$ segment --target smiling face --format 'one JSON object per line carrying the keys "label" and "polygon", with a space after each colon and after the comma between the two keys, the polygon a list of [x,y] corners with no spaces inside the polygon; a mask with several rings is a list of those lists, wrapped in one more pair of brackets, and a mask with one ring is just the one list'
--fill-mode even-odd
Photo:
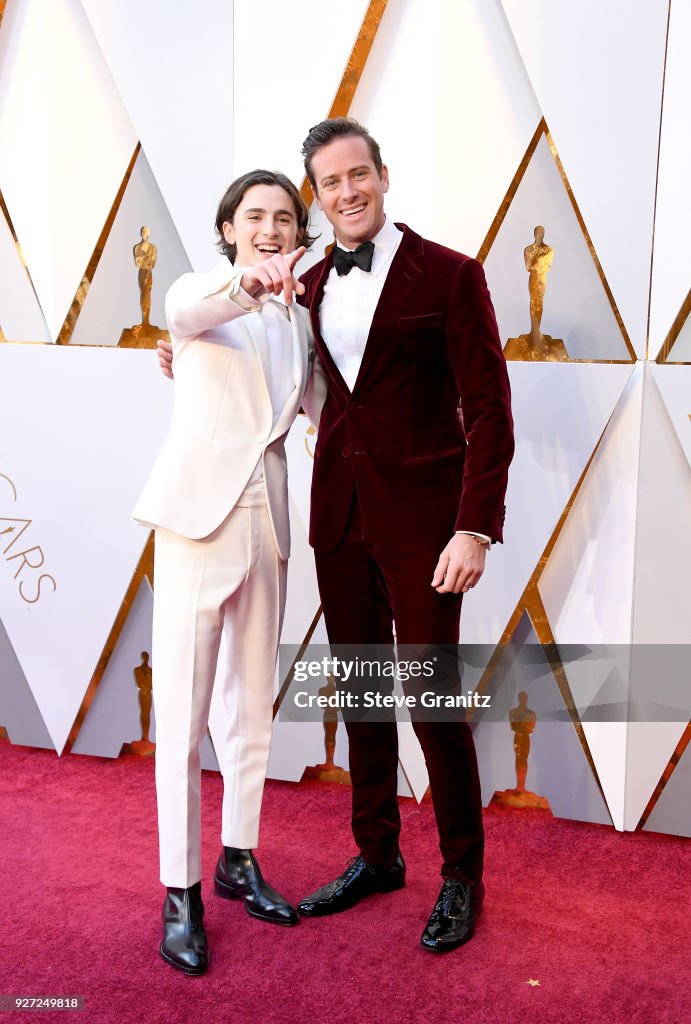
{"label": "smiling face", "polygon": [[253,266],[279,252],[285,254],[293,251],[299,243],[299,231],[297,214],[291,197],[281,186],[258,184],[247,189],[234,213],[232,220],[223,222],[223,234],[226,241],[237,247],[236,265],[244,267]]}
{"label": "smiling face", "polygon": [[384,224],[384,195],[389,189],[388,169],[384,165],[380,176],[373,162],[367,142],[361,136],[349,135],[334,140],[318,149],[312,157],[311,167],[317,189],[316,202],[333,226],[338,242],[345,247],[354,248],[375,236]]}

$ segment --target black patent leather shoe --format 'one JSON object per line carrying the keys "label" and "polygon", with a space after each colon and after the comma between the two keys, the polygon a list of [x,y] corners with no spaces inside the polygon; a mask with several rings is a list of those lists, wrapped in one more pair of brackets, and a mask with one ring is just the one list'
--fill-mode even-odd
{"label": "black patent leather shoe", "polygon": [[243,899],[249,915],[271,923],[287,926],[294,925],[299,922],[298,914],[285,898],[265,882],[256,859],[250,850],[224,847],[219,858],[214,876],[214,887],[217,894],[226,899]]}
{"label": "black patent leather shoe", "polygon": [[360,854],[350,860],[345,870],[338,878],[319,889],[300,903],[298,909],[301,915],[314,917],[330,915],[349,909],[362,899],[375,893],[388,893],[402,888],[405,883],[405,865],[400,852],[393,865],[387,869],[377,869],[370,866]]}
{"label": "black patent leather shoe", "polygon": [[189,888],[168,888],[163,907],[163,938],[160,948],[160,954],[167,963],[189,975],[202,975],[208,967],[209,957],[207,939],[203,924],[204,907],[201,898],[201,881]]}
{"label": "black patent leather shoe", "polygon": [[458,880],[446,879],[443,884],[438,898],[421,938],[421,943],[424,948],[433,952],[446,952],[457,948],[472,939],[475,932],[476,921],[480,913],[485,887],[480,883],[475,884]]}

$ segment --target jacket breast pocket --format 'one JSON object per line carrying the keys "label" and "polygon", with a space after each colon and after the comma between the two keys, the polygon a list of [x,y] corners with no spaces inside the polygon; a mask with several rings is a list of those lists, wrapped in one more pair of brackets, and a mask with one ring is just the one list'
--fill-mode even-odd
{"label": "jacket breast pocket", "polygon": [[438,328],[444,326],[444,314],[440,312],[433,312],[428,314],[411,316],[399,317],[397,324],[399,329],[412,332],[423,331]]}
{"label": "jacket breast pocket", "polygon": [[186,430],[172,429],[170,435],[178,445],[186,446],[197,447],[209,450],[214,450],[218,447],[216,443],[197,436]]}
{"label": "jacket breast pocket", "polygon": [[409,466],[449,459],[454,458],[462,454],[465,449],[459,445],[454,445],[444,450],[408,457],[403,459],[403,466]]}

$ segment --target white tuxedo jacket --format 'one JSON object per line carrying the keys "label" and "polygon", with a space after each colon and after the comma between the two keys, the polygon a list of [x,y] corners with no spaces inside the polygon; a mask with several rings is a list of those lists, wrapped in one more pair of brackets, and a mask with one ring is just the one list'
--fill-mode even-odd
{"label": "white tuxedo jacket", "polygon": [[269,513],[280,557],[288,558],[290,547],[286,459],[283,441],[301,406],[314,357],[314,345],[307,310],[293,303],[288,309],[292,331],[292,374],[295,387],[275,419],[263,367],[268,359],[266,331],[259,312],[247,312],[228,296],[239,272],[226,258],[207,274],[185,274],[173,284],[166,297],[166,314],[174,352],[175,398],[170,430],[132,515],[135,520],[150,527],[161,527],[196,541],[214,532],[234,508],[261,456]]}

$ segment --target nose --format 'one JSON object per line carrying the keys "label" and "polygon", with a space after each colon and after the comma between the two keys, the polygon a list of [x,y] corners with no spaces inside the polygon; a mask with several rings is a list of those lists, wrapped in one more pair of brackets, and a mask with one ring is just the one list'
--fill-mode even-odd
{"label": "nose", "polygon": [[262,233],[268,238],[276,238],[279,234],[277,223],[270,217],[264,219],[262,226]]}
{"label": "nose", "polygon": [[357,195],[357,190],[356,183],[349,178],[346,178],[341,185],[341,194],[342,200],[346,202],[354,200]]}

